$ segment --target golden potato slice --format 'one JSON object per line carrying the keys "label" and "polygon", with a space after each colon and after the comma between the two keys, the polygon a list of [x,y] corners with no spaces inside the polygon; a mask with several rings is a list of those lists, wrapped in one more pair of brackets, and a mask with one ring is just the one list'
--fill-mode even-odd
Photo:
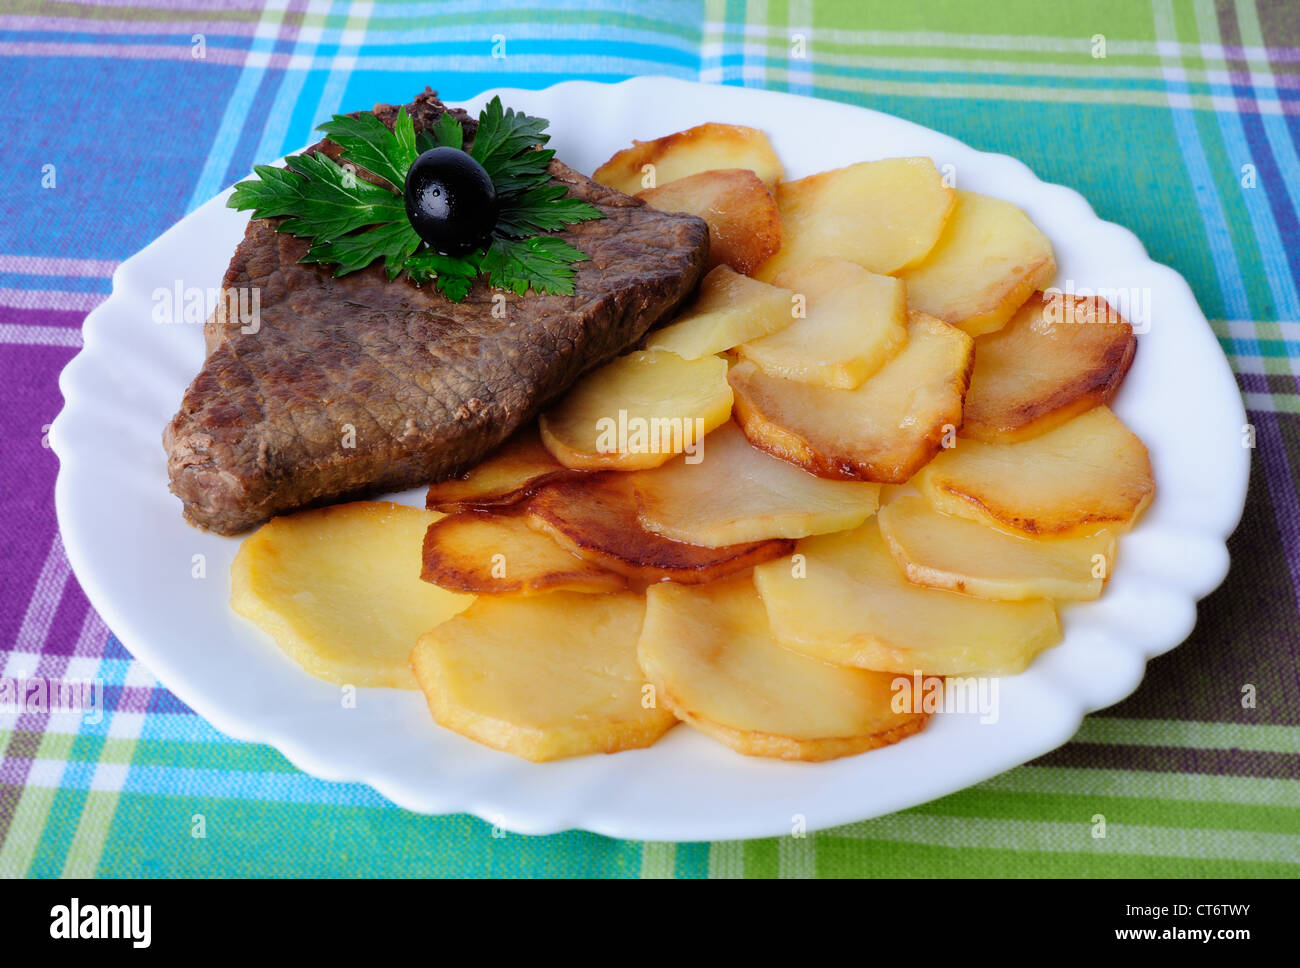
{"label": "golden potato slice", "polygon": [[338,684],[416,689],[407,660],[416,637],[468,607],[474,597],[439,588],[420,580],[419,548],[426,529],[443,515],[387,502],[355,502],[275,518],[243,541],[231,565],[231,607],[273,637],[282,650],[312,675]]}
{"label": "golden potato slice", "polygon": [[1034,291],[1050,282],[1057,269],[1051,244],[1018,207],[997,198],[957,189],[955,206],[936,245],[923,260],[900,274],[906,284],[908,308],[933,315],[976,336],[1000,329]]}
{"label": "golden potato slice", "polygon": [[915,495],[915,488],[911,485],[909,480],[909,483],[903,484],[881,484],[880,507],[884,507],[888,504],[905,496]]}
{"label": "golden potato slice", "polygon": [[822,479],[753,447],[734,423],[729,423],[706,437],[702,461],[693,465],[680,458],[660,468],[636,474],[633,481],[639,505],[639,520],[644,528],[677,540],[714,548],[774,538],[795,538],[854,527],[873,514],[878,506],[879,485]]}
{"label": "golden potato slice", "polygon": [[651,746],[676,722],[670,711],[642,701],[650,693],[635,656],[644,613],[643,597],[625,592],[596,595],[557,592],[533,597],[484,597],[458,616],[420,637],[410,657],[415,676],[425,693],[434,719],[440,724],[478,742],[535,762]]}
{"label": "golden potato slice", "polygon": [[427,508],[448,513],[505,507],[517,503],[547,481],[580,473],[561,465],[542,444],[536,423],[531,423],[518,431],[491,454],[462,476],[431,484],[426,499]]}
{"label": "golden potato slice", "polygon": [[646,343],[648,349],[673,352],[687,360],[694,360],[713,355],[748,341],[768,335],[790,325],[794,320],[793,291],[753,280],[724,265],[712,270],[702,279],[696,300],[672,323],[649,334]]}
{"label": "golden potato slice", "polygon": [[702,217],[709,226],[710,244],[708,268],[726,264],[740,273],[751,274],[781,247],[781,223],[775,199],[755,173],[749,170],[733,168],[699,172],[638,193],[637,197],[661,211],[686,213]]}
{"label": "golden potato slice", "polygon": [[733,394],[726,380],[727,361],[713,356],[689,361],[666,351],[636,351],[621,357],[590,374],[574,385],[555,407],[541,416],[539,426],[544,447],[565,467],[582,470],[633,470],[658,466],[678,454],[692,454],[706,433],[728,420]]}
{"label": "golden potato slice", "polygon": [[1155,484],[1146,447],[1107,407],[1097,407],[1044,434],[1022,442],[1001,445],[964,439],[953,449],[942,452],[915,477],[917,487],[936,509],[1030,536],[1060,537],[1094,532],[1103,527],[1121,531],[1129,527],[1154,496]]}
{"label": "golden potato slice", "polygon": [[894,676],[826,664],[785,649],[773,639],[766,614],[751,581],[742,577],[700,586],[656,585],[647,590],[647,610],[637,652],[641,667],[654,686],[658,700],[683,721],[745,755],[807,761],[823,761],[889,745],[922,729],[928,717],[923,713],[896,713],[892,708]]}
{"label": "golden potato slice", "polygon": [[784,175],[782,166],[765,134],[758,129],[721,123],[707,123],[650,141],[634,141],[632,147],[618,152],[592,175],[594,180],[630,195],[701,172],[722,169],[746,169],[755,173],[770,192]]}
{"label": "golden potato slice", "polygon": [[669,580],[680,583],[706,582],[751,568],[757,564],[790,553],[794,542],[787,540],[771,540],[711,548],[673,540],[643,529],[638,520],[632,474],[607,474],[566,482],[542,489],[528,502],[528,524],[570,552],[606,569],[642,583]]}
{"label": "golden potato slice", "polygon": [[806,298],[805,315],[775,333],[740,345],[737,353],[773,376],[836,388],[854,389],[871,376],[906,343],[906,306],[904,285],[897,279],[872,273],[848,261],[827,260],[800,266],[777,276],[774,283]]}
{"label": "golden potato slice", "polygon": [[1105,529],[1094,535],[1060,538],[1030,538],[1002,532],[977,522],[937,512],[921,497],[905,496],[878,510],[879,527],[897,563],[913,583],[956,591],[987,599],[1014,601],[1037,598],[1091,600],[1099,597],[1112,566],[1116,542],[1113,534]]}
{"label": "golden potato slice", "polygon": [[861,386],[852,390],[836,389],[772,377],[746,361],[731,367],[728,377],[735,393],[735,418],[752,444],[824,478],[903,484],[943,446],[946,437],[952,442],[962,421],[962,405],[973,360],[973,340],[963,332],[930,316],[911,314],[906,346]]}
{"label": "golden potato slice", "polygon": [[784,235],[782,248],[758,270],[757,277],[766,281],[794,266],[824,258],[851,260],[876,273],[890,274],[921,260],[936,245],[954,203],[954,191],[944,185],[941,177],[930,158],[914,157],[865,162],[780,184],[775,192]]}
{"label": "golden potato slice", "polygon": [[1099,405],[1108,403],[1119,389],[1136,353],[1137,341],[1131,325],[1101,298],[1082,299],[1063,293],[1050,296],[1039,292],[1022,307],[1002,330],[980,337],[976,343],[976,360],[960,435],[988,442],[1010,443],[1039,435]]}
{"label": "golden potato slice", "polygon": [[755,568],[754,579],[776,638],[782,645],[823,661],[901,674],[960,675],[1011,674],[1023,670],[1036,654],[1060,641],[1060,628],[1055,608],[1049,600],[992,601],[911,583],[896,564],[874,520],[852,531],[806,539],[797,545],[795,560],[777,560]]}
{"label": "golden potato slice", "polygon": [[528,525],[523,516],[514,513],[506,514],[466,511],[445,518],[428,527],[423,544],[423,580],[451,590],[479,594],[530,594],[561,590],[592,593],[615,591],[626,588],[625,578],[574,555]]}

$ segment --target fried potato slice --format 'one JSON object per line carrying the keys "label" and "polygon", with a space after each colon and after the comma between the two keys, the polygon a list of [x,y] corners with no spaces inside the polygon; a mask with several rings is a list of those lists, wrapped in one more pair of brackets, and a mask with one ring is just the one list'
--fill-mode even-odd
{"label": "fried potato slice", "polygon": [[409,659],[436,722],[475,741],[535,762],[596,753],[610,753],[653,745],[676,722],[670,711],[643,706],[646,683],[635,656],[644,613],[643,597],[626,592],[597,595],[557,592],[533,597],[484,597],[458,616],[421,636]]}
{"label": "fried potato slice", "polygon": [[899,567],[913,583],[960,592],[987,599],[1013,601],[1040,598],[1088,600],[1098,598],[1111,571],[1116,543],[1113,533],[1104,529],[1094,535],[1060,538],[1030,538],[1006,533],[964,518],[938,513],[921,497],[905,495],[878,510],[879,527]]}
{"label": "fried potato slice", "polygon": [[934,455],[962,423],[962,405],[973,361],[973,341],[965,333],[932,317],[914,313],[909,317],[907,345],[874,375],[853,391],[836,389],[772,377],[745,360],[732,367],[727,375],[735,395],[735,418],[753,445],[824,478],[903,484]]}
{"label": "fried potato slice", "polygon": [[687,360],[694,360],[713,355],[748,341],[757,339],[789,326],[794,320],[793,291],[756,281],[723,265],[711,270],[702,281],[695,301],[670,324],[649,334],[646,341],[647,349],[673,352]]}
{"label": "fried potato slice", "polygon": [[464,475],[430,485],[425,504],[430,509],[449,513],[505,507],[520,501],[545,482],[578,473],[560,464],[542,444],[536,423],[530,423],[513,435],[492,453]]}
{"label": "fried potato slice", "polygon": [[591,593],[615,591],[627,588],[625,578],[565,550],[554,541],[530,527],[522,515],[468,511],[446,517],[430,526],[424,536],[422,579],[446,589],[477,594],[533,594],[560,590]]}
{"label": "fried potato slice", "polygon": [[678,454],[691,452],[706,433],[728,420],[732,404],[732,392],[726,380],[727,361],[713,356],[689,361],[667,351],[634,351],[589,374],[572,387],[554,408],[540,416],[540,437],[548,451],[565,467],[581,470],[633,470],[658,466]]}
{"label": "fried potato slice", "polygon": [[976,360],[960,435],[988,442],[1011,443],[1042,434],[1099,405],[1108,403],[1116,394],[1134,358],[1138,342],[1131,325],[1103,299],[1036,293],[1002,330],[979,337],[976,343]]}
{"label": "fried potato slice", "polygon": [[1059,537],[1092,533],[1104,527],[1120,532],[1127,529],[1153,498],[1155,485],[1147,448],[1106,406],[1097,407],[1040,436],[1014,444],[992,444],[968,439],[940,454],[916,475],[915,485],[937,510],[986,523],[1001,529],[1031,536]]}
{"label": "fried potato slice", "polygon": [[1033,292],[1051,281],[1057,270],[1051,243],[1018,207],[997,198],[957,189],[955,205],[938,241],[924,260],[899,274],[906,284],[909,308],[933,315],[976,336],[1000,329]]}
{"label": "fried potato slice", "polygon": [[709,226],[710,242],[708,268],[726,264],[739,273],[751,274],[781,247],[781,222],[775,199],[757,175],[751,170],[732,168],[699,172],[641,192],[637,196],[653,207],[666,212],[682,212],[702,217]]}
{"label": "fried potato slice", "polygon": [[691,584],[711,581],[789,553],[793,548],[793,541],[777,539],[711,548],[673,540],[644,529],[639,523],[632,479],[636,475],[606,474],[557,484],[540,490],[528,503],[528,524],[557,544],[588,561],[638,582],[672,581]]}
{"label": "fried potato slice", "polygon": [[632,147],[618,152],[596,170],[592,177],[595,181],[631,195],[701,172],[722,169],[746,169],[755,173],[770,192],[785,175],[782,166],[766,135],[760,130],[748,127],[710,122],[650,141],[634,141]]}
{"label": "fried potato slice", "polygon": [[855,263],[839,260],[825,260],[795,267],[775,277],[774,283],[805,297],[805,315],[775,333],[740,345],[736,352],[772,376],[843,389],[857,388],[899,351],[906,341],[906,306],[904,285],[898,279],[869,272]]}
{"label": "fried potato slice", "polygon": [[647,612],[637,651],[641,667],[655,688],[657,699],[685,722],[745,755],[807,761],[823,761],[886,746],[921,730],[928,717],[923,713],[897,713],[891,708],[893,675],[825,664],[783,648],[773,639],[764,608],[750,580],[741,577],[690,588],[669,583],[653,586],[647,591]]}
{"label": "fried potato slice", "polygon": [[734,423],[728,423],[705,438],[701,462],[691,465],[682,457],[654,470],[638,473],[633,480],[639,506],[639,520],[646,529],[674,539],[714,548],[775,538],[792,538],[852,528],[873,514],[878,506],[879,485],[822,479],[753,447]]}
{"label": "fried potato slice", "polygon": [[267,632],[287,655],[314,676],[338,684],[416,689],[406,658],[417,636],[468,607],[474,596],[452,592],[420,581],[419,549],[425,530],[442,515],[388,502],[354,502],[275,518],[243,540],[231,566],[231,608]]}
{"label": "fried potato slice", "polygon": [[782,223],[783,247],[758,270],[757,277],[766,281],[794,266],[824,258],[851,260],[876,273],[890,274],[922,260],[936,244],[954,204],[954,196],[929,158],[913,157],[864,162],[780,184],[775,193]]}
{"label": "fried potato slice", "polygon": [[1050,600],[992,601],[911,583],[896,564],[875,521],[854,530],[807,539],[797,545],[798,564],[779,560],[756,567],[753,577],[778,643],[826,662],[903,674],[960,675],[1012,674],[1023,670],[1036,654],[1060,641],[1060,627],[1055,608]]}

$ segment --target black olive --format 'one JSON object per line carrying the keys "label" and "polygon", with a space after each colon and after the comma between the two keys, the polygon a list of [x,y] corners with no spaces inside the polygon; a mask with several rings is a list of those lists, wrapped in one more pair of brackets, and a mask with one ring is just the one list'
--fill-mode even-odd
{"label": "black olive", "polygon": [[467,152],[451,147],[438,147],[422,153],[411,166],[406,177],[404,192],[405,207],[410,223],[420,237],[438,252],[451,256],[462,256],[474,249],[487,244],[498,215],[498,203],[494,186],[485,169]]}

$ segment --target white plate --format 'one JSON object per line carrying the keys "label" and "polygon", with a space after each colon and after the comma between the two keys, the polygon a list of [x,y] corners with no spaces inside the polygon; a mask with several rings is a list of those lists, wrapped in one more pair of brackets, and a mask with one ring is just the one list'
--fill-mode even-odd
{"label": "white plate", "polygon": [[[792,178],[874,157],[928,155],[954,172],[958,186],[995,195],[1020,205],[1054,242],[1062,281],[1148,294],[1150,324],[1114,410],[1150,447],[1159,496],[1133,533],[1125,537],[1111,583],[1100,601],[1064,610],[1065,640],[1019,676],[1001,679],[999,719],[987,725],[970,715],[938,715],[923,733],[886,749],[819,765],[744,758],[687,728],[678,728],[652,749],[536,765],[490,750],[434,725],[418,692],[362,689],[357,709],[342,709],[338,687],[309,677],[227,606],[229,564],[239,541],[203,533],[183,523],[179,502],[169,494],[160,435],[204,358],[201,325],[152,323],[153,293],[158,288],[218,286],[248,216],[227,209],[223,192],[118,267],[111,297],[85,320],[85,346],[59,379],[66,403],[50,434],[61,463],[56,490],[58,517],[69,559],[90,600],[129,650],[184,702],[233,738],[273,745],[302,770],[324,779],[365,782],[402,807],[428,813],[469,812],[514,831],[537,834],[580,828],[618,837],[659,840],[705,840],[781,835],[801,820],[810,830],[860,820],[931,800],[1007,770],[1068,741],[1086,712],[1115,703],[1139,685],[1147,658],[1172,649],[1191,632],[1197,600],[1221,583],[1229,563],[1224,543],[1243,511],[1249,454],[1242,444],[1243,408],[1231,371],[1184,279],[1152,261],[1130,231],[1100,220],[1080,194],[1042,181],[1011,157],[979,152],[934,131],[877,112],[785,94],[640,77],[614,86],[572,81],[540,91],[490,91],[467,105],[473,113],[496,92],[507,105],[549,118],[559,158],[588,173],[626,144],[716,119],[766,129]],[[206,579],[192,578],[194,555],[205,555]],[[399,498],[418,505],[419,491]]]}

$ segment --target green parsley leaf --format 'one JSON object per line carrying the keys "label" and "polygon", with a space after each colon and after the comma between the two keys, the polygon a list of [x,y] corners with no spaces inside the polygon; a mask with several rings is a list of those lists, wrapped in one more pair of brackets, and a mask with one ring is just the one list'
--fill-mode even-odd
{"label": "green parsley leaf", "polygon": [[287,168],[277,168],[266,165],[256,165],[253,171],[257,177],[236,184],[232,196],[227,203],[229,207],[238,210],[253,210],[253,218],[275,217],[287,214],[302,200],[302,178]]}
{"label": "green parsley leaf", "polygon": [[549,139],[549,135],[542,134],[549,123],[546,119],[529,116],[510,109],[503,109],[499,96],[493,98],[480,114],[479,122],[470,153],[483,167],[496,184],[497,169],[505,162],[530,149],[544,145]]}
{"label": "green parsley leaf", "polygon": [[569,197],[565,185],[548,182],[526,191],[500,198],[500,208],[496,229],[499,234],[519,238],[541,232],[561,230],[566,225],[601,218],[602,214],[597,207],[587,202]]}
{"label": "green parsley leaf", "polygon": [[362,113],[354,117],[339,114],[317,128],[342,149],[346,158],[367,171],[386,180],[399,191],[403,188],[406,173],[418,154],[413,123],[403,106],[398,112],[391,132],[373,113]]}
{"label": "green parsley leaf", "polygon": [[402,219],[379,225],[369,230],[348,235],[333,240],[314,243],[302,262],[325,263],[337,263],[336,277],[364,268],[377,259],[383,258],[387,276],[391,281],[405,268],[408,260],[421,244],[421,239],[406,220]]}
{"label": "green parsley leaf", "polygon": [[438,289],[451,300],[457,302],[461,301],[469,291],[480,272],[481,251],[462,258],[447,256],[426,249],[412,255],[406,260],[405,267],[412,281],[422,285],[434,280]]}
{"label": "green parsley leaf", "polygon": [[358,178],[355,172],[343,168],[323,154],[309,154],[290,157],[287,170],[258,165],[255,171],[259,178],[238,183],[228,205],[238,210],[252,210],[254,218],[288,217],[278,229],[294,235],[328,241],[368,226],[406,218],[403,201],[393,193]]}
{"label": "green parsley leaf", "polygon": [[404,184],[406,173],[419,154],[413,122],[403,106],[399,110],[395,118],[393,130],[393,136],[397,144],[398,151],[396,162],[400,170],[402,181],[393,184],[400,191]]}
{"label": "green parsley leaf", "polygon": [[458,119],[449,112],[444,112],[433,127],[421,133],[418,140],[420,153],[436,147],[450,147],[463,150],[464,142],[464,130]]}
{"label": "green parsley leaf", "polygon": [[441,274],[436,278],[436,287],[448,298],[454,302],[461,302],[473,287],[474,277],[461,275]]}
{"label": "green parsley leaf", "polygon": [[505,160],[499,163],[493,176],[493,183],[500,198],[543,185],[552,181],[548,166],[556,153],[550,149],[531,149],[523,152],[515,158]]}
{"label": "green parsley leaf", "polygon": [[573,295],[575,271],[571,264],[589,259],[584,252],[556,237],[542,236],[520,240],[496,237],[481,262],[480,270],[489,277],[489,284],[497,288],[511,290],[522,297],[531,287],[535,292],[556,295]]}

